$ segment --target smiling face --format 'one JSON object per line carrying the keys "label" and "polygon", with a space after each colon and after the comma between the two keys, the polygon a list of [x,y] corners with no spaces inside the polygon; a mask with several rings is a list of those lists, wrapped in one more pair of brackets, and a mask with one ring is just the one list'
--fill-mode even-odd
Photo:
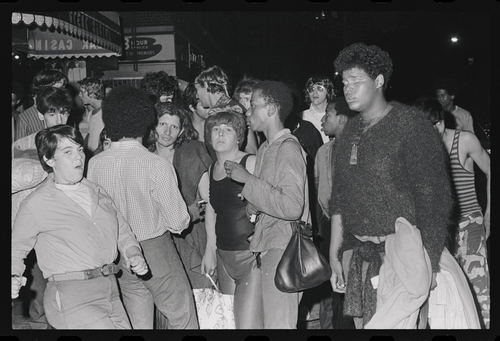
{"label": "smiling face", "polygon": [[52,159],[44,161],[52,168],[54,176],[54,180],[59,183],[65,184],[66,183],[75,183],[80,181],[83,177],[85,157],[83,146],[80,145],[65,137],[59,139],[56,150]]}
{"label": "smiling face", "polygon": [[212,145],[216,153],[225,152],[234,150],[238,150],[238,137],[235,129],[229,125],[225,124],[221,124],[219,125],[213,126],[211,133],[211,139]]}
{"label": "smiling face", "polygon": [[177,139],[182,132],[181,125],[179,117],[174,115],[164,114],[159,118],[158,123],[156,129],[158,136],[156,143],[158,147],[171,147]]}
{"label": "smiling face", "polygon": [[[381,85],[377,86],[377,81],[368,76],[365,71],[355,67],[351,69],[344,71],[342,75],[343,88],[346,100],[350,109],[361,113],[370,109],[371,104],[373,103],[379,87],[383,85],[383,80]],[[384,76],[380,75],[377,78]]]}

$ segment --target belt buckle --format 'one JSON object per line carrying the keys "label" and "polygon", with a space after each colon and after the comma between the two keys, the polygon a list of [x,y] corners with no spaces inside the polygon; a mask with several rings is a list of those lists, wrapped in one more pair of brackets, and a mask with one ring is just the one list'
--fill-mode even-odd
{"label": "belt buckle", "polygon": [[110,264],[106,264],[102,266],[100,270],[103,276],[106,277],[112,274],[112,265]]}

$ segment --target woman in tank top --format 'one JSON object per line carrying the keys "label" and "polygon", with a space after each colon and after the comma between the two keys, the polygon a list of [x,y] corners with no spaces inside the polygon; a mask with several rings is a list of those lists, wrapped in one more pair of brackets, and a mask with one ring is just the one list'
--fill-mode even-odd
{"label": "woman in tank top", "polygon": [[200,184],[200,195],[206,202],[205,224],[207,231],[207,244],[201,267],[202,273],[213,274],[216,268],[222,293],[227,294],[234,294],[234,304],[235,324],[237,329],[263,329],[262,306],[260,288],[260,273],[257,268],[256,259],[254,255],[249,249],[248,237],[252,234],[254,227],[247,216],[246,211],[247,202],[242,200],[240,194],[244,184],[238,183],[226,176],[224,162],[228,160],[240,163],[251,173],[253,173],[256,160],[255,156],[238,149],[246,136],[247,125],[243,116],[229,112],[219,112],[209,117],[205,124],[205,141],[211,144],[215,151],[217,160],[202,177]]}
{"label": "woman in tank top", "polygon": [[[449,158],[450,174],[455,191],[455,196],[458,212],[457,222],[458,224],[450,251],[454,253],[455,257],[464,270],[472,286],[483,320],[483,328],[489,328],[490,322],[490,280],[487,256],[486,242],[490,234],[490,157],[473,132],[451,129],[445,126],[446,115],[442,106],[436,99],[419,99],[416,105],[427,117],[432,123],[440,135]],[[483,216],[482,208],[478,203],[475,186],[474,163],[484,172],[487,178],[486,190],[487,196],[487,201]]]}

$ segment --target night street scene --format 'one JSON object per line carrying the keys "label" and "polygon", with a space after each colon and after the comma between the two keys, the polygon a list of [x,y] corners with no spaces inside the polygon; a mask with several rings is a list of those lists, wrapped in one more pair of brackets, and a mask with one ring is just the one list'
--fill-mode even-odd
{"label": "night street scene", "polygon": [[[319,5],[300,11],[130,11],[127,5],[123,11],[11,11],[12,148],[11,233],[12,323],[2,335],[62,335],[58,329],[139,329],[143,330],[188,329],[184,335],[203,335],[203,329],[270,329],[269,338],[275,340],[275,329],[300,329],[300,335],[333,335],[342,328],[342,338],[363,339],[376,334],[345,329],[382,329],[383,335],[395,335],[387,329],[422,329],[409,339],[453,334],[458,329],[465,339],[493,339],[498,333],[494,320],[497,302],[490,300],[491,265],[490,208],[491,112],[498,100],[492,94],[498,67],[492,52],[498,48],[498,10],[426,10],[347,11]],[[285,293],[276,280],[294,235],[301,236],[301,222],[313,228],[308,238],[318,257],[328,260],[328,281]]]}

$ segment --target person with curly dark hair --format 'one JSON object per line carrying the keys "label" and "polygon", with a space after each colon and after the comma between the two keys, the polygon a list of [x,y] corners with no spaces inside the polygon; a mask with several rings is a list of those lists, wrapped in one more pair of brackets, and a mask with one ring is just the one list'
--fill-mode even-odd
{"label": "person with curly dark hair", "polygon": [[305,102],[310,104],[310,108],[302,112],[302,119],[306,121],[311,122],[320,134],[324,143],[328,142],[331,139],[326,134],[322,134],[321,125],[321,120],[325,113],[327,104],[332,101],[335,96],[333,82],[329,77],[322,75],[316,75],[309,78],[306,83],[304,91],[304,98]]}
{"label": "person with curly dark hair", "polygon": [[190,217],[184,200],[178,186],[178,182],[173,165],[166,159],[149,151],[142,144],[143,137],[154,120],[155,109],[148,92],[131,86],[123,85],[113,89],[103,101],[102,110],[107,136],[112,142],[108,149],[91,158],[88,168],[88,178],[102,186],[110,195],[130,225],[142,248],[152,276],[140,277],[133,273],[121,259],[119,264],[123,273],[119,280],[124,305],[134,329],[152,329],[154,324],[154,304],[168,320],[169,329],[197,329],[198,325],[194,303],[189,281],[171,237],[171,233],[179,234],[189,226]]}
{"label": "person with curly dark hair", "polygon": [[444,110],[452,114],[455,119],[456,123],[455,128],[459,130],[463,130],[468,131],[474,133],[473,122],[473,118],[470,112],[458,106],[454,102],[459,92],[458,86],[455,79],[451,78],[438,78],[433,84],[433,89],[436,95],[436,97],[444,108]]}
{"label": "person with curly dark hair", "polygon": [[31,106],[23,111],[19,116],[16,131],[16,140],[37,132],[45,128],[43,121],[40,120],[38,111],[36,105],[36,98],[38,93],[42,90],[48,87],[61,88],[65,88],[68,83],[68,79],[66,75],[57,70],[50,69],[46,69],[39,72],[33,79],[30,88],[29,95],[31,96],[30,100]]}
{"label": "person with curly dark hair", "polygon": [[[220,67],[214,65],[214,66],[204,69],[196,78],[194,83],[197,90],[197,96],[203,107],[209,109],[209,116],[217,112],[224,111],[229,111],[244,115],[246,111],[246,108],[238,102],[229,97],[229,81],[228,77]],[[258,148],[257,143],[257,139],[254,132],[249,128],[246,138],[242,145],[244,151],[255,154]],[[212,148],[208,146],[210,154],[215,160],[216,158],[215,154]]]}
{"label": "person with curly dark hair", "polygon": [[274,280],[277,266],[292,235],[291,222],[299,220],[310,223],[308,176],[306,166],[306,155],[298,140],[289,130],[284,128],[284,122],[293,109],[293,98],[289,87],[282,82],[270,81],[263,81],[256,84],[252,94],[251,105],[247,113],[247,121],[253,131],[262,131],[267,139],[260,147],[256,156],[255,172],[251,175],[242,164],[227,160],[223,163],[227,176],[233,180],[244,184],[241,195],[248,202],[246,214],[256,220],[254,232],[250,242],[250,251],[256,254],[258,264],[260,263],[262,299],[263,308],[262,315],[264,320],[263,329],[294,329],[297,325],[300,293],[287,293],[277,290]]}
{"label": "person with curly dark hair", "polygon": [[[452,206],[452,198],[444,152],[439,137],[430,124],[419,111],[409,106],[394,101],[388,102],[385,97],[385,90],[393,70],[390,55],[377,46],[357,43],[344,48],[339,54],[334,63],[336,70],[342,77],[343,89],[349,108],[359,113],[358,118],[347,122],[336,144],[334,160],[334,179],[330,203],[331,227],[330,262],[333,271],[331,282],[334,292],[345,292],[344,314],[355,317],[356,328],[415,328],[420,308],[436,284],[435,279],[445,242]],[[398,281],[390,282],[387,276],[392,272],[409,287]],[[379,293],[371,284],[371,279],[378,276]],[[420,293],[414,297],[407,290]],[[395,253],[401,252],[401,259]]]}
{"label": "person with curly dark hair", "polygon": [[105,87],[101,80],[91,77],[87,77],[78,82],[80,89],[80,97],[84,106],[93,109],[85,115],[78,124],[80,130],[85,140],[85,149],[92,155],[99,146],[99,136],[104,126],[102,118],[102,112],[101,108],[103,99],[105,95]]}
{"label": "person with curly dark hair", "polygon": [[209,110],[203,107],[200,101],[197,96],[197,91],[194,84],[190,83],[185,89],[183,93],[184,107],[189,109],[191,120],[195,129],[198,134],[198,141],[205,142],[204,130],[205,122],[209,115],[208,114]]}
{"label": "person with curly dark hair", "polygon": [[177,93],[179,85],[177,78],[173,76],[168,75],[165,71],[160,71],[156,72],[149,72],[141,79],[139,87],[149,93],[151,97],[154,102],[166,102],[171,101],[177,98]]}

